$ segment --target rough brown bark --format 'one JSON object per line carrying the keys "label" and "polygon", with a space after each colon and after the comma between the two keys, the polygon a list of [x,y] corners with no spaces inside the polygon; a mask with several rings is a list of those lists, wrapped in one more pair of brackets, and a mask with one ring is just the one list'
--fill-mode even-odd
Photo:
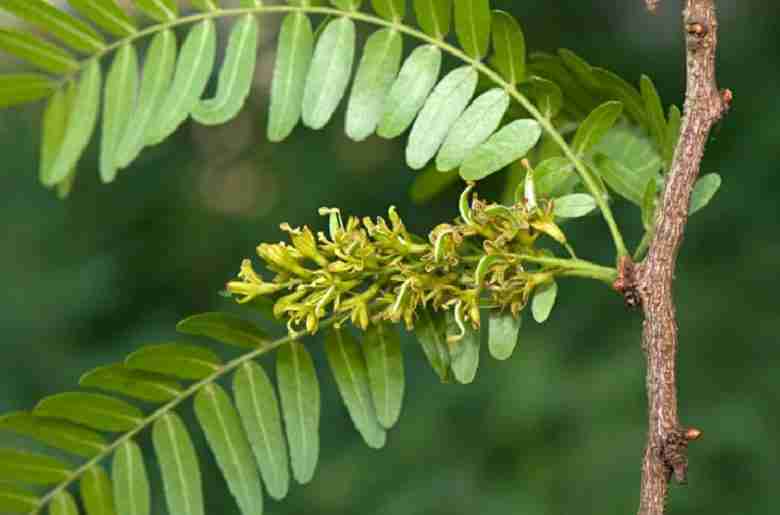
{"label": "rough brown bark", "polygon": [[[642,345],[647,359],[647,385],[649,424],[647,443],[643,461],[639,515],[663,515],[669,482],[673,475],[679,482],[685,482],[687,473],[687,444],[700,436],[700,430],[683,428],[678,418],[676,380],[677,326],[672,291],[676,261],[686,224],[690,196],[699,172],[700,164],[711,127],[725,114],[731,100],[731,91],[719,91],[716,83],[715,62],[717,39],[717,21],[714,0],[686,0],[683,14],[687,59],[687,82],[684,115],[679,142],[656,217],[656,231],[645,260],[633,268],[625,278],[634,283],[633,295],[638,295],[645,316]],[[648,0],[648,6],[654,6],[657,2]]]}

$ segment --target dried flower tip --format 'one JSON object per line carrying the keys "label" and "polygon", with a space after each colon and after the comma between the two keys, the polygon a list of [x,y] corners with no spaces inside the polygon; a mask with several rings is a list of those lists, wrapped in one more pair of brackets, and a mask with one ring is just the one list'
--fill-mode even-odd
{"label": "dried flower tip", "polygon": [[238,277],[244,280],[244,281],[259,284],[263,282],[259,275],[255,271],[252,264],[251,260],[247,259],[243,259],[241,265],[240,270],[238,274]]}
{"label": "dried flower tip", "polygon": [[686,430],[685,435],[686,440],[690,441],[694,441],[698,439],[703,435],[702,431],[696,428],[690,428]]}

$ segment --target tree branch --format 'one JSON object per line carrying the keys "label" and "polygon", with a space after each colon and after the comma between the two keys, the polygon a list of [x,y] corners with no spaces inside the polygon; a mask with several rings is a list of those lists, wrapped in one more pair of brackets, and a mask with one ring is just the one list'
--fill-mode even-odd
{"label": "tree branch", "polygon": [[[731,100],[731,91],[720,92],[716,85],[715,62],[717,39],[717,21],[714,0],[685,0],[686,6],[683,12],[687,59],[687,78],[685,112],[678,145],[656,217],[656,230],[646,259],[635,267],[628,262],[621,267],[628,270],[623,276],[622,290],[638,296],[644,312],[643,345],[647,360],[647,385],[649,421],[648,437],[643,463],[639,515],[663,515],[670,477],[682,483],[687,479],[687,444],[701,435],[700,430],[683,428],[678,420],[676,382],[677,326],[672,291],[677,256],[682,242],[691,193],[698,175],[701,161],[711,128],[727,111]],[[648,8],[654,8],[658,0],[647,0]],[[634,284],[624,284],[627,278]]]}

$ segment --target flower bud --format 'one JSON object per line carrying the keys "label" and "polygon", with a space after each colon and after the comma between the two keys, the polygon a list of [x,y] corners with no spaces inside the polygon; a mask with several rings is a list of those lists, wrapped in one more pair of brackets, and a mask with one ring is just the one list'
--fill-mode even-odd
{"label": "flower bud", "polygon": [[275,266],[279,271],[286,271],[303,278],[309,278],[313,273],[301,266],[297,260],[301,255],[296,249],[289,247],[283,243],[275,244],[268,244],[262,243],[257,248],[258,255],[268,263]]}

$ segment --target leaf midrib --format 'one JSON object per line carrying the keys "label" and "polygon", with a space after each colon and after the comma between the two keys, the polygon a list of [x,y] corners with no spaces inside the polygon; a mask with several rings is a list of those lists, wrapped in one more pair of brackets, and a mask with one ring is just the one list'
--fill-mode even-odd
{"label": "leaf midrib", "polygon": [[258,415],[263,412],[262,405],[259,401],[256,390],[256,384],[251,370],[247,367],[246,374],[250,388],[252,404],[255,409],[256,419],[260,428],[265,449],[275,474],[275,476],[280,467],[280,462],[277,458],[270,440],[269,431],[267,430],[265,417]]}
{"label": "leaf midrib", "polygon": [[167,417],[164,419],[166,428],[172,447],[177,472],[181,481],[181,483],[184,488],[185,495],[181,496],[184,498],[187,514],[191,513],[190,502],[189,495],[186,495],[188,482],[186,480],[186,474],[183,467],[183,463],[181,461],[178,440],[173,430],[172,420]]}
{"label": "leaf midrib", "polygon": [[212,105],[208,106],[210,110],[216,111],[220,111],[226,107],[230,102],[233,96],[233,92],[236,86],[236,78],[241,67],[242,57],[248,49],[245,46],[248,36],[252,31],[251,23],[243,25],[237,45],[239,49],[235,57],[235,64],[229,71],[226,80],[229,90],[220,98],[213,99]]}
{"label": "leaf midrib", "polygon": [[245,480],[244,469],[241,465],[241,460],[230,437],[230,433],[225,422],[221,407],[217,399],[215,391],[211,388],[206,388],[206,392],[213,406],[220,429],[224,436],[232,460],[235,465],[235,469],[240,477],[239,484],[243,486],[245,501],[251,498],[250,488],[251,488],[250,482]]}

